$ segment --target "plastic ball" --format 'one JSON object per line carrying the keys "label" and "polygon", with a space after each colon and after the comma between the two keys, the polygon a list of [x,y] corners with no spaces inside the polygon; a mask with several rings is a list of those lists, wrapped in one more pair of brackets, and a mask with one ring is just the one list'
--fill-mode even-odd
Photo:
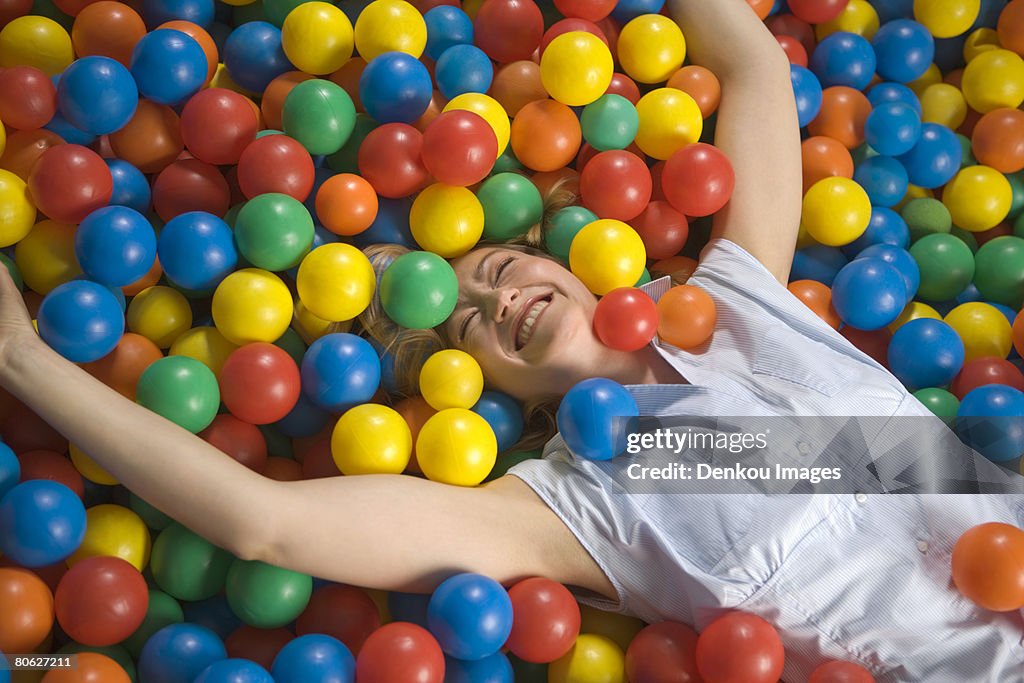
{"label": "plastic ball", "polygon": [[871,44],[863,37],[852,33],[840,31],[830,35],[819,44],[811,56],[809,66],[824,87],[847,86],[859,90],[865,89],[874,75],[876,68],[876,56]]}
{"label": "plastic ball", "polygon": [[445,667],[444,655],[435,637],[424,628],[411,623],[393,622],[381,627],[367,639],[356,660],[356,679],[362,683],[393,683],[407,680],[422,683],[443,683]]}
{"label": "plastic ball", "polygon": [[66,283],[55,288],[44,298],[38,313],[38,328],[44,341],[68,360],[81,363],[95,361],[111,352],[116,346],[124,332],[124,315],[118,301],[108,289],[94,282],[81,280]]}
{"label": "plastic ball", "polygon": [[223,587],[226,575],[233,560],[230,554],[176,523],[171,522],[160,533],[153,545],[151,561],[151,572],[158,587],[169,595],[180,600],[194,601],[207,599],[219,593]]}
{"label": "plastic ball", "polygon": [[848,149],[854,149],[864,141],[864,124],[872,109],[870,102],[860,91],[844,86],[834,86],[823,90],[821,109],[818,116],[808,124],[808,131],[813,136],[825,136],[835,139]]}
{"label": "plastic ball", "polygon": [[1024,532],[1008,523],[988,522],[971,528],[961,535],[953,549],[952,558],[952,570],[953,582],[962,594],[984,609],[1000,612],[1014,611],[1024,605]]}
{"label": "plastic ball", "polygon": [[[427,110],[433,91],[430,75],[425,66],[415,58],[403,52],[386,52],[369,61],[360,78],[359,96],[368,114],[381,123],[413,123]],[[374,0],[381,3],[385,0]]]}
{"label": "plastic ball", "polygon": [[498,101],[488,95],[477,93],[465,93],[450,100],[443,108],[443,112],[455,110],[465,110],[473,112],[484,118],[494,131],[498,144],[496,157],[501,155],[505,150],[509,142],[511,125],[508,115]]}
{"label": "plastic ball", "polygon": [[616,288],[632,286],[641,276],[646,258],[643,242],[634,230],[627,224],[615,219],[601,219],[586,226],[573,237],[569,255],[570,269],[591,291],[600,296]]}
{"label": "plastic ball", "polygon": [[1024,111],[999,107],[981,117],[974,129],[972,136],[972,148],[975,156],[981,164],[991,167],[1002,173],[1016,173],[1024,168]]}
{"label": "plastic ball", "polygon": [[993,228],[1007,217],[1012,201],[1012,189],[1006,177],[994,169],[984,166],[977,165],[964,168],[954,177],[944,189],[942,201],[950,211],[954,224],[969,231],[978,232]]}
{"label": "plastic ball", "polygon": [[65,632],[76,641],[89,646],[105,646],[119,643],[129,636],[143,623],[148,605],[148,589],[140,571],[121,558],[98,556],[78,562],[62,577],[55,593],[54,604],[57,620]]}
{"label": "plastic ball", "polygon": [[484,212],[477,197],[466,188],[436,183],[423,190],[414,201],[410,213],[410,226],[413,236],[422,248],[446,258],[453,258],[466,253],[478,242],[483,232]]}
{"label": "plastic ball", "polygon": [[609,379],[594,378],[578,383],[566,394],[559,407],[557,417],[559,431],[574,454],[592,460],[608,460],[625,451],[628,419],[638,416],[637,405],[631,394],[621,385]]}
{"label": "plastic ball", "polygon": [[495,435],[499,453],[503,453],[511,449],[521,437],[524,427],[524,419],[521,407],[517,401],[508,395],[494,391],[484,391],[480,398],[472,407],[473,412],[481,416],[487,421]]}
{"label": "plastic ball", "polygon": [[920,268],[911,254],[905,249],[893,245],[879,244],[865,248],[855,258],[879,258],[893,266],[899,271],[904,281],[907,301],[911,301],[916,294],[920,285]]}
{"label": "plastic ball", "polygon": [[400,474],[406,469],[412,450],[412,437],[408,425],[399,413],[385,406],[369,404],[353,407],[344,413],[334,428],[331,439],[331,450],[335,464],[344,475],[380,473]]}
{"label": "plastic ball", "polygon": [[200,89],[206,80],[207,64],[205,54],[198,42],[183,32],[170,29],[158,29],[141,38],[132,52],[131,73],[135,79],[140,94],[156,104],[175,105],[184,102]]}
{"label": "plastic ball", "polygon": [[52,591],[37,574],[24,568],[8,567],[0,567],[0,618],[0,634],[0,647],[6,652],[31,652],[43,643],[51,631],[54,619]]}
{"label": "plastic ball", "polygon": [[342,584],[327,584],[317,588],[311,597],[309,604],[296,621],[295,632],[299,635],[314,633],[332,636],[343,643],[347,649],[356,654],[360,652],[367,638],[381,626],[382,617],[376,597],[372,597],[363,589]]}
{"label": "plastic ball", "polygon": [[426,329],[435,327],[445,321],[454,309],[458,294],[458,282],[453,269],[443,258],[431,252],[420,251],[404,254],[393,261],[386,269],[380,279],[380,293],[382,305],[388,317],[400,325],[413,329]]}
{"label": "plastic ball", "polygon": [[221,399],[232,415],[250,424],[269,424],[283,419],[294,407],[300,396],[300,377],[299,370],[293,359],[282,349],[267,343],[253,343],[244,346],[231,353],[224,364],[218,379],[221,392]]}
{"label": "plastic ball", "polygon": [[868,117],[865,124],[865,141],[881,155],[897,156],[910,152],[920,139],[922,128],[921,116],[910,106],[902,103],[886,103],[876,107]]}
{"label": "plastic ball", "polygon": [[224,177],[216,167],[193,158],[189,158],[173,162],[158,174],[153,184],[153,198],[154,210],[162,221],[169,221],[176,216],[191,211],[204,211],[218,216],[223,215],[228,211],[230,199],[230,189]]}
{"label": "plastic ball", "polygon": [[994,384],[978,387],[963,397],[957,414],[956,431],[963,442],[996,463],[1016,460],[1024,450],[1024,421],[1020,418],[1024,411],[1024,393],[1017,389],[1005,385]]}
{"label": "plastic ball", "polygon": [[107,205],[113,192],[113,183],[110,170],[99,155],[87,148],[78,145],[66,144],[47,149],[36,162],[28,178],[28,189],[30,200],[39,210],[55,221],[77,225],[95,210]]}
{"label": "plastic ball", "polygon": [[312,680],[336,683],[355,683],[355,660],[348,648],[334,637],[321,634],[306,634],[290,640],[278,653],[274,659],[271,674],[277,683],[305,683]]}
{"label": "plastic ball", "polygon": [[421,14],[414,6],[403,0],[376,0],[365,7],[356,21],[354,36],[356,49],[363,58],[370,61],[382,54],[395,51],[406,53],[418,59],[423,52],[427,41],[427,27]]}
{"label": "plastic ball", "polygon": [[735,679],[758,683],[775,683],[783,671],[784,651],[781,639],[775,629],[766,621],[756,615],[733,611],[715,619],[700,633],[696,648],[696,659],[698,671],[705,680],[724,680]]}
{"label": "plastic ball", "polygon": [[1015,311],[1020,309],[1024,303],[1024,240],[1015,236],[1006,236],[993,239],[981,246],[975,255],[976,271],[974,282],[979,291],[986,300],[1010,306]]}
{"label": "plastic ball", "polygon": [[892,157],[884,156],[874,156],[861,163],[855,172],[853,180],[864,189],[872,206],[888,208],[897,205],[906,194],[909,186],[909,181],[906,171],[900,162]]}
{"label": "plastic ball", "polygon": [[307,575],[259,562],[236,559],[228,572],[225,585],[226,596],[232,611],[247,624],[259,628],[276,628],[287,624],[299,616],[306,607],[312,593],[312,578]]}
{"label": "plastic ball", "polygon": [[229,658],[212,664],[205,668],[195,680],[195,683],[252,683],[273,683],[274,680],[265,668],[254,662],[243,658]]}
{"label": "plastic ball", "polygon": [[145,213],[150,209],[151,199],[151,190],[148,179],[139,169],[127,162],[119,159],[105,159],[106,163],[111,172],[113,187],[110,205],[128,207],[140,213]]}
{"label": "plastic ball", "polygon": [[177,159],[184,147],[180,132],[180,121],[172,108],[142,99],[139,103],[136,113],[125,127],[110,136],[109,140],[113,151],[118,157],[132,164],[144,173],[158,173]]}
{"label": "plastic ball", "polygon": [[448,408],[470,408],[477,403],[483,390],[484,380],[479,364],[467,353],[452,348],[433,353],[426,361],[420,371],[419,380],[420,394],[436,411]]}
{"label": "plastic ball", "polygon": [[724,207],[731,197],[735,184],[735,175],[730,161],[717,147],[703,143],[697,143],[683,148],[672,154],[666,162],[661,179],[661,186],[667,200],[678,212],[694,217],[711,215]]}
{"label": "plastic ball", "polygon": [[1010,2],[1001,12],[998,19],[997,28],[999,42],[1004,47],[1020,54],[1024,53],[1024,40],[1022,30],[1024,26],[1024,9],[1020,2]]}
{"label": "plastic ball", "polygon": [[1010,323],[1000,311],[989,304],[978,302],[968,302],[957,306],[947,313],[944,319],[960,336],[965,345],[965,358],[967,362],[986,356],[1006,358],[1012,346],[1012,333]]}
{"label": "plastic ball", "polygon": [[252,92],[261,93],[273,79],[293,68],[286,55],[282,46],[282,35],[279,28],[265,21],[251,21],[243,24],[232,31],[225,42],[223,49],[223,62],[232,78],[240,86]]}
{"label": "plastic ball", "polygon": [[871,219],[871,203],[866,192],[857,184],[851,180],[838,177],[822,179],[809,189],[803,199],[802,227],[816,240],[822,244],[836,246],[847,244],[858,238],[866,229]]}
{"label": "plastic ball", "polygon": [[540,99],[524,105],[516,114],[510,130],[512,149],[517,159],[526,167],[539,172],[555,171],[571,163],[579,150],[582,137],[580,121],[568,106],[554,100]]}
{"label": "plastic ball", "polygon": [[361,177],[353,174],[343,173],[331,177],[320,186],[315,198],[315,205],[317,217],[324,227],[336,235],[351,236],[361,233],[370,228],[377,216],[379,205],[378,197],[370,183]]}
{"label": "plastic ball", "polygon": [[[648,259],[665,259],[676,255],[681,251],[689,236],[689,225],[685,216],[664,201],[657,200],[649,203],[646,209],[630,223],[643,241]],[[547,237],[549,248],[551,243],[549,233]]]}
{"label": "plastic ball", "polygon": [[946,386],[957,374],[963,365],[964,357],[964,345],[954,329],[942,321],[924,318],[911,321],[901,326],[894,334],[888,350],[889,366],[896,377],[912,391],[922,388]]}
{"label": "plastic ball", "polygon": [[662,681],[670,681],[674,678],[681,682],[689,678],[696,680],[699,675],[696,662],[697,633],[690,627],[681,623],[670,621],[665,621],[647,626],[636,635],[629,644],[625,657],[625,667],[628,680],[642,683]]}
{"label": "plastic ball", "polygon": [[30,14],[13,19],[0,29],[0,67],[30,66],[38,69],[51,77],[64,71],[74,61],[74,52],[71,39],[64,27],[50,18]]}
{"label": "plastic ball", "polygon": [[427,29],[427,35],[424,53],[430,58],[436,60],[449,48],[455,45],[467,45],[473,43],[473,22],[461,8],[448,5],[437,5],[422,15]]}
{"label": "plastic ball", "polygon": [[310,253],[301,263],[296,280],[299,298],[313,313],[324,320],[337,321],[354,319],[369,305],[374,293],[376,282],[372,266],[363,253],[350,245],[338,243],[323,246]]}
{"label": "plastic ball", "polygon": [[506,644],[510,651],[518,657],[528,662],[541,663],[551,662],[565,655],[575,642],[580,630],[580,612],[579,607],[572,595],[563,585],[542,577],[533,577],[518,582],[509,589],[508,594],[511,601],[514,618],[511,631]]}
{"label": "plastic ball", "polygon": [[995,384],[1009,386],[1019,390],[1024,390],[1024,375],[1012,362],[1002,358],[988,356],[981,357],[964,364],[963,368],[950,385],[949,390],[956,398],[961,399],[975,389],[982,386]]}
{"label": "plastic ball", "polygon": [[573,31],[556,37],[546,48],[541,57],[541,76],[543,85],[555,100],[570,106],[580,106],[589,104],[602,96],[609,86],[614,68],[612,57],[607,46],[597,37],[592,34],[580,31]]}
{"label": "plastic ball", "polygon": [[650,173],[644,161],[630,152],[621,150],[611,150],[598,153],[583,169],[580,178],[580,192],[582,203],[600,217],[626,221],[636,218],[646,207],[650,201],[652,184]]}
{"label": "plastic ball", "polygon": [[222,280],[213,294],[212,314],[215,325],[228,341],[240,345],[257,341],[276,342],[290,325],[293,311],[292,297],[286,285],[275,275],[264,270],[248,268],[233,272]]}
{"label": "plastic ball", "polygon": [[877,71],[884,80],[900,83],[909,83],[922,77],[934,60],[935,52],[934,39],[925,27],[914,21],[902,19],[887,22],[878,30],[871,42],[877,55]]}
{"label": "plastic ball", "polygon": [[161,349],[169,348],[177,338],[191,327],[192,313],[188,300],[178,291],[168,286],[153,286],[145,289],[137,294],[128,306],[127,315],[127,326],[130,331],[148,338]]}
{"label": "plastic ball", "polygon": [[660,88],[651,91],[642,97],[636,106],[639,118],[639,129],[635,140],[638,147],[647,155],[662,160],[667,159],[678,150],[699,141],[703,130],[703,120],[700,108],[691,96],[684,92],[673,88]]}
{"label": "plastic ball", "polygon": [[505,241],[526,233],[530,228],[541,220],[544,208],[541,196],[535,185],[527,178],[517,173],[498,173],[487,179],[476,193],[484,212],[484,225],[483,238],[494,241]]}
{"label": "plastic ball", "polygon": [[135,113],[138,101],[138,90],[130,72],[120,63],[107,57],[93,56],[80,58],[70,65],[61,76],[57,91],[57,98],[61,113],[72,125],[94,135],[102,135],[114,132],[125,126]]}
{"label": "plastic ball", "polygon": [[955,419],[959,406],[959,401],[956,396],[943,389],[935,388],[927,388],[916,391],[913,395],[926,407],[934,414],[942,419],[949,424]]}
{"label": "plastic ball", "polygon": [[255,139],[259,122],[250,102],[243,95],[221,88],[211,88],[200,91],[189,99],[182,111],[181,120],[181,133],[184,143],[192,155],[204,162],[216,165],[237,164],[245,147]]}
{"label": "plastic ball", "polygon": [[677,24],[669,18],[656,14],[646,14],[632,19],[623,27],[618,39],[617,47],[618,57],[625,72],[637,82],[649,84],[666,82],[675,71],[681,67],[686,55],[686,43],[682,32]]}
{"label": "plastic ball", "polygon": [[157,243],[160,263],[169,280],[181,287],[192,290],[206,290],[217,286],[238,264],[238,255],[231,229],[224,221],[211,214],[203,212],[189,212],[173,217],[162,229]]}
{"label": "plastic ball", "polygon": [[791,65],[790,69],[791,81],[796,101],[799,127],[804,127],[811,123],[820,113],[823,101],[823,92],[821,83],[816,75],[807,68],[797,65]]}
{"label": "plastic ball", "polygon": [[994,49],[982,52],[968,63],[963,73],[962,88],[965,97],[971,108],[982,114],[1004,107],[1015,109],[1024,101],[1024,58],[1013,52],[1003,49]]}
{"label": "plastic ball", "polygon": [[18,243],[27,236],[32,229],[36,216],[36,210],[28,194],[26,183],[12,172],[0,168],[0,245],[9,246]]}
{"label": "plastic ball", "polygon": [[498,63],[508,63],[523,59],[529,59],[533,52],[538,47],[544,31],[544,20],[540,8],[531,0],[498,0],[494,2],[487,2],[481,5],[474,18],[474,38],[476,44]]}
{"label": "plastic ball", "polygon": [[981,6],[980,0],[915,0],[913,4],[914,18],[926,27],[935,38],[952,38],[963,34],[971,29],[977,19]]}
{"label": "plastic ball", "polygon": [[347,333],[332,333],[320,338],[309,347],[302,361],[301,369],[303,393],[317,405],[327,410],[339,412],[370,400],[379,387],[381,370],[379,358],[371,345],[360,337]]}
{"label": "plastic ball", "polygon": [[152,267],[157,251],[156,236],[148,220],[134,209],[118,206],[111,206],[93,212],[80,224],[75,234],[75,245],[76,257],[85,274],[98,283],[116,287],[128,285],[143,277]]}
{"label": "plastic ball", "polygon": [[606,94],[587,106],[582,113],[580,120],[583,137],[593,148],[601,151],[625,149],[635,138],[639,125],[639,119],[635,106],[628,100],[620,95]]}
{"label": "plastic ball", "polygon": [[911,107],[921,117],[923,113],[922,104],[917,94],[910,88],[903,84],[888,82],[884,82],[871,87],[867,94],[870,104],[876,108],[886,104],[904,104]]}
{"label": "plastic ball", "polygon": [[422,143],[422,133],[410,125],[395,123],[383,125],[369,132],[358,150],[358,167],[360,175],[367,180],[381,197],[395,199],[407,197],[422,189],[429,181],[429,175],[422,163],[421,157]]}
{"label": "plastic ball", "polygon": [[338,70],[352,55],[354,44],[353,28],[347,16],[335,6],[325,2],[307,3],[299,5],[288,14],[282,26],[282,48],[289,61],[299,70],[311,74],[327,74]]}
{"label": "plastic ball", "polygon": [[548,683],[625,683],[625,661],[622,649],[611,639],[602,635],[583,633],[578,637],[570,650],[560,658],[548,666]]}
{"label": "plastic ball", "polygon": [[160,360],[149,366],[139,379],[136,399],[138,403],[189,431],[197,433],[208,427],[216,415],[220,402],[220,393],[216,378],[208,367],[196,360],[182,356],[172,356]]}
{"label": "plastic ball", "polygon": [[906,282],[899,269],[879,258],[863,258],[852,261],[837,274],[832,286],[833,304],[838,314],[846,324],[861,330],[874,330],[885,326],[897,319],[907,302]]}
{"label": "plastic ball", "polygon": [[57,109],[56,90],[52,81],[45,73],[34,67],[28,66],[13,66],[0,72],[0,102],[0,120],[4,121],[6,126],[20,130],[32,130],[46,125],[53,117]]}
{"label": "plastic ball", "polygon": [[[425,167],[437,181],[448,185],[465,187],[483,180],[492,168],[496,157],[497,141],[493,130],[482,117],[473,112],[460,110],[453,110],[442,113],[428,125],[423,135],[422,161]],[[430,192],[429,188],[423,192]]]}
{"label": "plastic ball", "polygon": [[20,479],[21,469],[20,463],[13,451],[7,444],[0,444],[0,498],[18,483]]}
{"label": "plastic ball", "polygon": [[418,465],[429,480],[460,486],[476,486],[491,472],[497,457],[497,444],[495,435],[487,421],[478,414],[463,408],[451,408],[437,412],[426,421],[421,428],[415,442],[415,451]]}
{"label": "plastic ball", "polygon": [[234,236],[240,255],[256,267],[271,271],[283,271],[295,266],[309,253],[314,237],[313,221],[304,205],[293,197],[278,193],[265,193],[257,196],[246,202],[236,218]]}
{"label": "plastic ball", "polygon": [[626,287],[613,290],[601,298],[595,310],[593,322],[595,333],[605,346],[624,351],[635,351],[647,345],[657,333],[659,324],[658,308],[654,301],[641,290]]}
{"label": "plastic ball", "polygon": [[314,166],[309,153],[297,140],[285,135],[273,135],[256,139],[245,148],[240,157],[238,167],[238,184],[243,194],[250,199],[262,194],[273,193],[285,194],[301,202],[309,196],[314,184]]}
{"label": "plastic ball", "polygon": [[157,683],[178,683],[182,681],[192,681],[212,663],[226,659],[227,654],[222,641],[212,630],[200,625],[190,623],[170,624],[154,633],[144,646],[139,656],[138,671],[140,679]]}
{"label": "plastic ball", "polygon": [[332,82],[320,79],[312,79],[296,85],[285,98],[282,114],[282,123],[285,134],[292,137],[304,146],[311,155],[334,154],[347,142],[355,127],[356,111],[351,98],[341,87]]}
{"label": "plastic ball", "polygon": [[63,560],[72,554],[81,543],[85,535],[86,519],[85,510],[79,497],[64,485],[53,481],[39,479],[26,481],[13,487],[0,501],[0,551],[21,566],[30,568],[41,567]]}
{"label": "plastic ball", "polygon": [[496,653],[509,637],[513,622],[513,606],[508,593],[499,583],[483,575],[468,573],[462,573],[451,577],[442,582],[433,592],[428,607],[428,622],[431,633],[436,637],[443,651],[450,656],[469,661],[481,660]]}
{"label": "plastic ball", "polygon": [[921,238],[912,245],[909,251],[917,262],[921,273],[921,283],[918,290],[918,296],[931,301],[946,301],[954,298],[963,291],[972,280],[975,273],[975,258],[969,247],[961,240],[949,234],[931,234]]}
{"label": "plastic ball", "polygon": [[658,329],[658,337],[665,342],[684,349],[692,348],[704,343],[711,337],[717,320],[716,308],[714,302],[706,292],[698,287],[687,285],[679,285],[672,288],[659,299],[657,306],[659,316]]}
{"label": "plastic ball", "polygon": [[489,90],[493,80],[493,67],[491,61],[483,51],[472,45],[461,44],[452,46],[439,56],[435,68],[437,86],[443,96],[450,99],[465,93],[485,93]]}

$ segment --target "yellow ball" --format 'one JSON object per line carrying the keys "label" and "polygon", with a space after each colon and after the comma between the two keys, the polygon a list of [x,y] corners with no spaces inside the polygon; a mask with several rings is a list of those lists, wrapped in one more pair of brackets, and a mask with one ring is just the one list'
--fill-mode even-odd
{"label": "yellow ball", "polygon": [[301,261],[296,278],[296,285],[299,297],[304,306],[315,316],[325,321],[340,321],[354,319],[369,306],[376,288],[376,277],[372,266],[366,256],[354,246],[342,243],[329,243],[314,249]]}
{"label": "yellow ball", "polygon": [[401,474],[409,463],[413,446],[410,428],[404,418],[394,409],[379,404],[363,404],[351,408],[342,415],[332,432],[331,449],[334,462],[344,475],[373,474]]}
{"label": "yellow ball", "polygon": [[574,237],[570,246],[569,261],[571,271],[594,293],[601,296],[618,287],[632,287],[642,275],[646,262],[646,252],[642,239],[630,225],[616,219],[600,219],[585,226]]}
{"label": "yellow ball", "polygon": [[505,109],[493,98],[487,95],[478,93],[465,93],[455,97],[446,104],[442,111],[463,110],[474,112],[484,118],[494,131],[498,145],[497,157],[501,155],[509,143],[511,127],[511,122]]}
{"label": "yellow ball", "polygon": [[614,642],[625,652],[635,636],[644,628],[645,623],[637,618],[612,612],[608,612],[591,606],[580,605],[581,622],[580,633],[593,634],[607,637]]}
{"label": "yellow ball", "polygon": [[913,6],[914,16],[917,21],[925,26],[935,38],[951,38],[962,34],[969,30],[977,19],[981,8],[981,0],[914,0]]}
{"label": "yellow ball", "polygon": [[481,203],[473,192],[466,188],[435,183],[422,191],[413,202],[409,218],[410,227],[413,237],[422,249],[433,252],[445,258],[453,258],[467,253],[482,237],[484,222],[484,213]]}
{"label": "yellow ball", "polygon": [[497,441],[492,429],[483,417],[467,409],[453,408],[437,412],[424,423],[416,440],[415,450],[420,467],[428,479],[438,482],[463,486],[475,486],[482,482],[494,467],[497,455]]}
{"label": "yellow ball", "polygon": [[69,453],[71,462],[83,477],[96,484],[111,486],[119,484],[119,481],[93,459],[73,444],[69,444]]}
{"label": "yellow ball", "polygon": [[299,70],[312,75],[328,74],[337,70],[351,58],[354,45],[354,35],[352,26],[348,18],[340,8],[326,2],[315,1],[300,4],[288,14],[282,26],[282,47],[289,60]]}
{"label": "yellow ball", "polygon": [[942,72],[937,65],[933,63],[928,68],[924,74],[919,79],[907,84],[920,98],[929,86],[943,82]]}
{"label": "yellow ball", "polygon": [[619,60],[627,75],[639,83],[653,84],[666,82],[672,74],[682,66],[686,55],[686,44],[684,36],[677,23],[667,17],[657,14],[645,14],[632,19],[623,28],[618,39],[617,48]]}
{"label": "yellow ball", "polygon": [[898,328],[911,321],[922,318],[928,318],[938,320],[942,320],[942,316],[932,307],[927,304],[917,301],[911,301],[904,309],[896,320],[888,325],[889,330],[894,333]]}
{"label": "yellow ball", "polygon": [[548,683],[626,683],[625,666],[625,656],[620,646],[607,637],[593,634],[581,633],[572,648],[563,656],[549,665],[548,674]]}
{"label": "yellow ball", "polygon": [[873,6],[866,0],[850,0],[839,16],[828,22],[818,24],[815,28],[817,37],[819,41],[832,34],[841,31],[854,33],[870,40],[874,37],[880,26],[879,16]]}
{"label": "yellow ball", "polygon": [[804,196],[801,223],[812,237],[821,244],[829,246],[842,246],[852,242],[862,235],[869,225],[872,209],[869,197],[862,187],[852,180],[840,177],[831,177],[819,181],[812,186]]}
{"label": "yellow ball", "polygon": [[118,557],[128,562],[141,572],[147,565],[150,557],[151,541],[149,530],[139,516],[129,508],[112,504],[103,504],[89,508],[86,512],[86,530],[83,542],[77,551],[66,560],[67,566],[72,567],[81,560],[96,556],[107,556]]}
{"label": "yellow ball", "polygon": [[170,348],[168,355],[189,357],[199,361],[205,365],[218,377],[229,355],[240,347],[228,341],[215,327],[204,326],[190,329],[176,338]]}
{"label": "yellow ball", "polygon": [[433,353],[422,366],[419,377],[420,392],[428,404],[436,410],[455,408],[471,409],[479,400],[484,387],[484,378],[480,366],[472,356],[460,350],[450,349]]}
{"label": "yellow ball", "polygon": [[4,125],[2,121],[0,121],[0,156],[2,156],[5,149],[6,141],[6,131]]}
{"label": "yellow ball", "polygon": [[248,268],[231,273],[218,286],[214,293],[212,301],[212,317],[217,328],[229,342],[239,345],[254,342],[273,343],[281,337],[290,325],[293,313],[293,301],[288,288],[278,276],[262,269]]}
{"label": "yellow ball", "polygon": [[984,27],[976,30],[967,36],[963,48],[964,63],[968,63],[980,54],[987,51],[1001,49],[1001,45],[999,41],[998,34],[994,29]]}
{"label": "yellow ball", "polygon": [[968,110],[967,104],[962,92],[953,85],[945,83],[939,83],[930,86],[925,89],[921,97],[921,103],[923,112],[922,119],[923,123],[937,123],[955,130],[965,121]]}
{"label": "yellow ball", "polygon": [[1009,213],[1013,198],[1012,186],[1006,176],[992,168],[980,165],[965,167],[945,186],[942,199],[944,205],[949,209],[954,225],[972,232],[980,232],[997,226]]}
{"label": "yellow ball", "polygon": [[64,71],[74,61],[74,53],[70,35],[59,23],[43,16],[27,15],[11,20],[0,32],[0,67],[25,66],[32,66],[44,72],[51,77]]}
{"label": "yellow ball", "polygon": [[[32,228],[36,217],[36,210],[28,195],[26,183],[19,177],[10,171],[0,169],[0,247],[6,247],[17,243],[28,235]],[[0,132],[0,139],[4,139],[4,133]],[[4,146],[0,143],[0,155]],[[0,123],[1,132],[4,124]]]}
{"label": "yellow ball", "polygon": [[39,294],[46,295],[54,288],[72,280],[82,272],[78,264],[74,249],[74,227],[49,220],[44,220],[33,226],[28,235],[15,245],[15,260],[26,286]]}
{"label": "yellow ball", "polygon": [[954,329],[963,341],[965,349],[965,363],[980,358],[990,356],[1005,358],[1009,355],[1012,345],[1012,328],[1006,317],[997,309],[989,304],[978,302],[969,302],[957,306],[946,315],[944,321]]}
{"label": "yellow ball", "polygon": [[[322,319],[310,312],[300,299],[295,302],[295,310],[293,326],[295,330],[307,343],[311,343],[332,331],[331,327],[337,323],[343,321],[331,321]],[[350,327],[351,321],[346,321]]]}
{"label": "yellow ball", "polygon": [[356,21],[354,33],[355,46],[362,58],[369,61],[385,52],[394,51],[403,52],[419,58],[422,54],[426,44],[427,32],[425,21],[419,11],[411,4],[402,0],[375,0],[364,8]]}
{"label": "yellow ball", "polygon": [[703,128],[703,120],[701,110],[690,94],[674,88],[659,88],[648,93],[641,98],[636,106],[639,119],[639,126],[635,141],[637,145],[645,154],[660,160],[668,159],[672,154],[681,148],[699,141]]}
{"label": "yellow ball", "polygon": [[148,338],[161,349],[169,349],[177,339],[191,328],[193,318],[191,308],[185,296],[171,287],[158,285],[145,289],[133,298],[127,309],[127,324],[130,331]]}
{"label": "yellow ball", "polygon": [[602,96],[610,85],[614,69],[614,62],[607,45],[595,35],[581,31],[571,31],[558,36],[549,44],[542,54],[540,64],[542,85],[554,100],[570,106],[583,106],[593,102]]}
{"label": "yellow ball", "polygon": [[968,104],[975,110],[984,114],[1001,107],[1018,108],[1024,101],[1024,59],[1015,53],[1004,49],[983,51],[968,63],[963,74],[962,89]]}
{"label": "yellow ball", "polygon": [[261,96],[241,86],[236,83],[223,63],[219,63],[212,79],[207,87],[212,88],[221,88],[233,91],[243,95],[255,101]]}

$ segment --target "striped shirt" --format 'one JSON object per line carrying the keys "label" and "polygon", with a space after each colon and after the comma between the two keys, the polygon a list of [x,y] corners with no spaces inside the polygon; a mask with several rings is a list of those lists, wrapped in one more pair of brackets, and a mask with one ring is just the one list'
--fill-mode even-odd
{"label": "striped shirt", "polygon": [[[574,456],[559,435],[545,446],[544,459],[521,462],[508,472],[526,482],[571,530],[602,569],[617,593],[616,601],[577,591],[583,603],[653,621],[676,620],[701,629],[728,610],[737,609],[760,615],[776,626],[786,648],[785,680],[803,682],[817,665],[832,659],[856,662],[870,670],[879,682],[1024,682],[1024,619],[1020,612],[992,613],[977,607],[958,592],[951,582],[950,555],[958,537],[973,525],[995,520],[1024,527],[1024,494],[987,495],[883,494],[885,486],[843,494],[624,494],[613,481],[614,461],[596,462]],[[730,240],[710,241],[689,283],[707,291],[716,304],[718,320],[713,337],[701,347],[684,351],[657,340],[652,343],[689,384],[629,386],[643,416],[872,416],[933,421],[925,443],[915,440],[893,447],[899,436],[888,433],[865,443],[864,454],[873,459],[881,448],[912,460],[928,452],[949,452],[962,447],[955,436],[878,363],[851,345],[780,284],[755,258]],[[665,277],[643,287],[656,301],[671,285]]]}

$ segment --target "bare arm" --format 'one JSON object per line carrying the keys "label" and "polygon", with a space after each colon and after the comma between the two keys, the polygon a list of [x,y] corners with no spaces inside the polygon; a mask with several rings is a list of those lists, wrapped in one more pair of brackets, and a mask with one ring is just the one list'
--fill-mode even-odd
{"label": "bare arm", "polygon": [[719,77],[722,85],[722,99],[718,113],[715,143],[731,160],[736,174],[736,187],[730,203],[715,218],[711,236],[726,238],[737,243],[757,258],[783,285],[787,282],[799,229],[802,191],[800,135],[787,58],[775,39],[744,0],[668,0],[672,15],[683,29],[693,61],[707,67]]}

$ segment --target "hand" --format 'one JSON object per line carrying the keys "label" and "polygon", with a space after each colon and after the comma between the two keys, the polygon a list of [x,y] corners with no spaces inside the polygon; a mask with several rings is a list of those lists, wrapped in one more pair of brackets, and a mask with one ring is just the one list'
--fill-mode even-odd
{"label": "hand", "polygon": [[0,370],[8,365],[8,356],[37,338],[33,324],[23,298],[6,267],[0,266]]}

